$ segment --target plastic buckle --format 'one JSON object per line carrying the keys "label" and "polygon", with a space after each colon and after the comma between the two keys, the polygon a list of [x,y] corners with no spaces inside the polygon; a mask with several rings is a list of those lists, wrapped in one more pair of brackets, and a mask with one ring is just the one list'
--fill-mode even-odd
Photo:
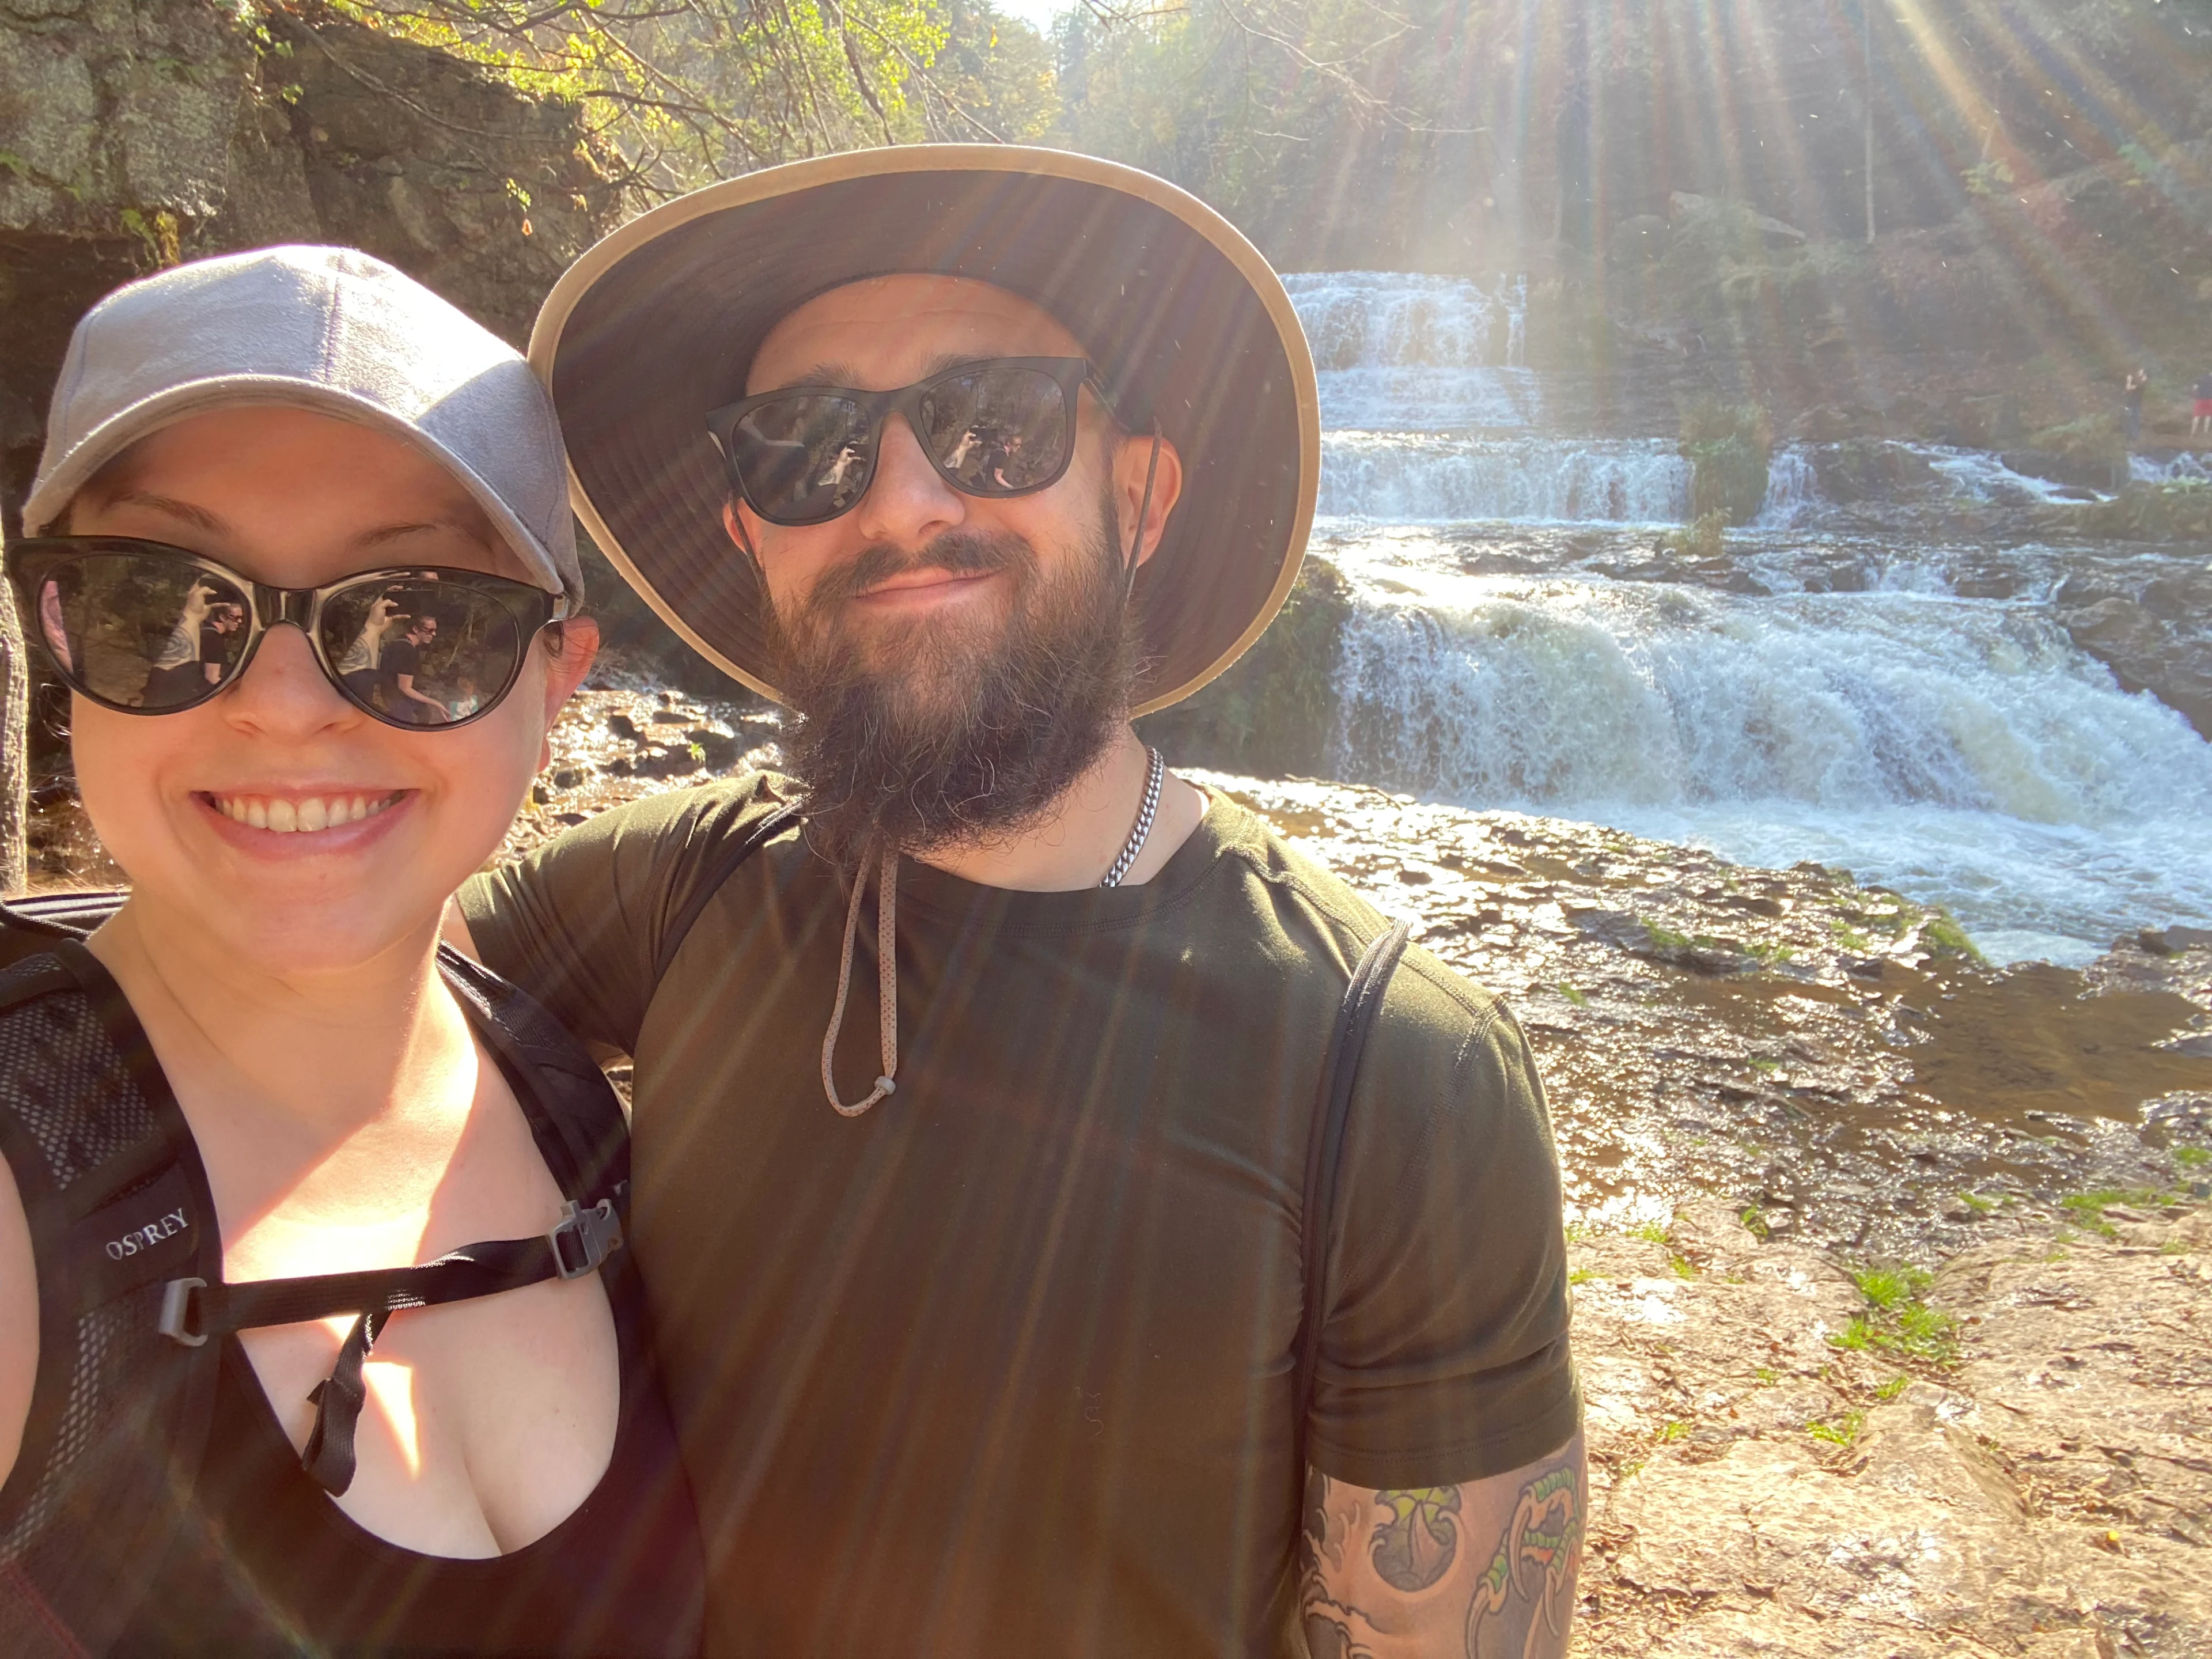
{"label": "plastic buckle", "polygon": [[156,1329],[162,1334],[186,1347],[203,1346],[209,1339],[204,1332],[193,1332],[188,1328],[192,1307],[192,1292],[206,1288],[206,1281],[195,1276],[167,1281],[163,1286],[162,1301]]}
{"label": "plastic buckle", "polygon": [[588,1210],[573,1199],[565,1205],[562,1218],[547,1236],[561,1279],[575,1279],[596,1271],[623,1243],[621,1224],[611,1200],[604,1200]]}

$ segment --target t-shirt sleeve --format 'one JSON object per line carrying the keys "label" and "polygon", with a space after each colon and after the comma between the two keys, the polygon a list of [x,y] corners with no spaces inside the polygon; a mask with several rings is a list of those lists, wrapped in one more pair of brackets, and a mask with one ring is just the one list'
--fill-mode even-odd
{"label": "t-shirt sleeve", "polygon": [[1526,1037],[1501,1002],[1476,991],[1416,946],[1401,961],[1363,1058],[1346,1130],[1332,1241],[1331,1310],[1323,1329],[1309,1433],[1309,1461],[1325,1474],[1358,1486],[1389,1488],[1455,1484],[1508,1472],[1557,1451],[1578,1427],[1582,1407],[1568,1345],[1569,1306],[1559,1172],[1541,1086]]}
{"label": "t-shirt sleeve", "polygon": [[485,965],[531,994],[577,1037],[631,1053],[658,982],[656,969],[670,927],[700,879],[714,867],[716,851],[781,804],[772,781],[757,777],[656,796],[607,811],[561,834],[520,862],[471,878],[458,896],[471,934]]}

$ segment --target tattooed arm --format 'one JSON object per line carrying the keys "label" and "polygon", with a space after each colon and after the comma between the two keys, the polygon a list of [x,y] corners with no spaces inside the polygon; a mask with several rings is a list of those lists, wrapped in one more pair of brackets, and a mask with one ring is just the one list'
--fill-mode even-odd
{"label": "tattooed arm", "polygon": [[1312,1659],[1565,1659],[1587,1521],[1584,1441],[1580,1432],[1557,1453],[1513,1472],[1451,1486],[1381,1491],[1349,1486],[1309,1468],[1304,1522],[1302,1613]]}

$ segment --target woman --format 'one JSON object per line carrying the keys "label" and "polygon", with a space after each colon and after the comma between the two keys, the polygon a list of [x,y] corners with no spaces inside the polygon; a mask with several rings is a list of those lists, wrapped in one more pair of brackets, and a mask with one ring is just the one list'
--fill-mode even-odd
{"label": "woman", "polygon": [[[436,949],[445,899],[495,850],[597,647],[594,627],[569,615],[579,584],[558,441],[541,392],[516,355],[398,272],[348,251],[289,247],[182,267],[112,295],[78,326],[9,576],[73,699],[71,745],[83,805],[132,891],[83,946],[54,938],[0,977],[0,1650],[143,1655],[289,1653],[661,1656],[696,1650],[702,1589],[695,1522],[618,1232],[627,1147],[605,1079],[514,993]],[[469,714],[428,730],[386,713],[342,666],[359,639],[435,607],[479,696]],[[211,635],[205,675],[162,674],[173,646],[228,604],[244,625]]]}

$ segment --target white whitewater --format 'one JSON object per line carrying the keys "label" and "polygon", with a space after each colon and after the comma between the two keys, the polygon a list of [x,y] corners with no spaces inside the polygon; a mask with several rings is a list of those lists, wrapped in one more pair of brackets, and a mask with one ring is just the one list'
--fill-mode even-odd
{"label": "white whitewater", "polygon": [[[1814,859],[1954,910],[1991,957],[2086,962],[2125,929],[2212,917],[2212,750],[2180,715],[2146,695],[2129,695],[2034,602],[1957,597],[1938,552],[1887,545],[1869,592],[1809,593],[1793,574],[1825,517],[1813,455],[1794,446],[1777,451],[1759,519],[1727,538],[1728,558],[1769,592],[1742,594],[1574,571],[1557,525],[1643,556],[1652,526],[1687,518],[1689,471],[1671,441],[1538,434],[1542,388],[1516,361],[1521,286],[1354,271],[1288,279],[1323,367],[1323,550],[1349,578],[1354,606],[1344,638],[1332,775],[1474,806],[1508,806],[1600,821],[1770,866]],[[2062,488],[2013,472],[1985,452],[1911,445],[1936,471],[1938,493],[1967,502],[2025,505],[2059,498]],[[1466,574],[1470,546],[1561,562],[1549,576]],[[2160,463],[2159,477],[2190,477],[2195,463]]]}
{"label": "white whitewater", "polygon": [[1358,600],[1344,638],[1333,775],[1469,805],[1519,806],[1706,844],[1764,864],[1815,858],[1959,908],[1994,951],[2080,958],[2128,923],[2212,916],[2212,750],[2179,714],[2147,696],[2127,694],[2037,608],[1904,592],[1745,597],[1686,587],[1589,579],[1472,578],[1446,568],[1419,538],[1401,536],[1338,548]]}
{"label": "white whitewater", "polygon": [[1284,279],[1314,352],[1325,425],[1334,429],[1441,430],[1524,428],[1536,424],[1542,414],[1537,379],[1524,365],[1527,287],[1525,278],[1503,279],[1490,288],[1468,279],[1356,271],[1289,275]]}
{"label": "white whitewater", "polygon": [[1678,524],[1687,514],[1691,469],[1673,445],[1661,441],[1560,441],[1364,432],[1326,433],[1319,512],[1325,516],[1406,524],[1502,520],[1535,522],[1641,524]]}

